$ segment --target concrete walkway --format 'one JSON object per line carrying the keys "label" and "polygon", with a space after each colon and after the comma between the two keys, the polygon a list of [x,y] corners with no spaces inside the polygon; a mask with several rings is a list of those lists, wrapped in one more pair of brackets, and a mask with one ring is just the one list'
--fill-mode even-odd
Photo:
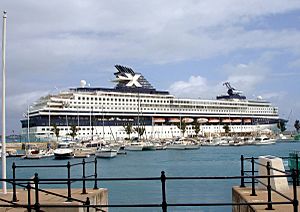
{"label": "concrete walkway", "polygon": [[[70,202],[66,202],[66,198],[58,197],[50,194],[46,194],[43,192],[39,192],[39,200],[41,207],[41,211],[70,212],[81,212],[86,211],[86,209],[73,207],[49,207],[47,208],[42,206],[43,204],[52,205],[82,205],[84,204],[74,201]],[[81,194],[82,189],[72,189],[72,198],[80,200],[85,202],[88,196],[90,200],[90,204],[104,205],[108,205],[108,193],[107,189],[102,188],[95,190],[91,189],[87,189],[87,194]],[[28,205],[28,195],[27,190],[19,189],[17,191],[17,200],[16,204],[21,204]],[[0,207],[0,212],[8,211],[11,212],[27,211],[27,208],[18,208],[10,207],[11,204],[0,201],[0,205],[1,204],[7,205],[7,207]],[[67,196],[67,189],[47,189],[47,191],[53,192],[62,195]],[[0,193],[0,198],[10,201],[12,200],[12,192],[10,189],[6,195]],[[35,201],[35,192],[32,188],[31,193],[31,205],[34,205]],[[108,208],[100,208],[104,211],[108,211]],[[91,207],[89,211],[97,211]]]}
{"label": "concrete walkway", "polygon": [[[268,199],[267,194],[267,190],[262,190],[256,189],[256,192],[257,196],[251,196],[251,187],[239,188],[241,187],[233,187],[232,190],[232,202],[235,203],[252,203],[267,202]],[[269,211],[271,210],[266,210],[267,206],[266,203],[265,205],[239,206],[233,206],[232,212],[258,212]],[[286,205],[280,204],[282,205],[273,204],[272,207],[274,210],[271,211],[282,212],[290,212],[294,211],[293,209],[293,205],[291,204]],[[274,192],[272,192],[272,201],[275,202],[287,202],[290,201]],[[282,193],[292,199],[293,199],[293,189],[292,187],[287,191]],[[297,195],[299,199],[300,190],[300,187],[297,187]],[[298,205],[298,209],[300,212],[300,208]]]}

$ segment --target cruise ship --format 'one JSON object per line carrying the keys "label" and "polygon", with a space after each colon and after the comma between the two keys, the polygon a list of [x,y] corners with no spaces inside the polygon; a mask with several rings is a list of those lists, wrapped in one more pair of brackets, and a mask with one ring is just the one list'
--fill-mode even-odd
{"label": "cruise ship", "polygon": [[[22,135],[27,139],[40,141],[57,139],[52,130],[54,125],[59,129],[59,139],[70,137],[71,127],[77,126],[76,139],[89,139],[100,138],[112,140],[124,139],[129,137],[160,138],[169,138],[181,136],[191,136],[200,135],[223,134],[226,124],[232,133],[250,133],[265,130],[275,129],[279,120],[278,109],[269,102],[262,99],[249,100],[227,82],[223,84],[228,88],[227,95],[217,96],[216,100],[210,100],[183,98],[178,98],[166,91],[159,91],[152,86],[141,73],[135,72],[132,68],[116,65],[115,79],[112,81],[116,83],[115,88],[89,87],[85,81],[81,79],[80,86],[42,97],[28,108],[26,117],[21,120],[22,126]],[[132,133],[126,134],[126,126],[132,126]],[[140,128],[144,129],[143,136],[137,133]]]}

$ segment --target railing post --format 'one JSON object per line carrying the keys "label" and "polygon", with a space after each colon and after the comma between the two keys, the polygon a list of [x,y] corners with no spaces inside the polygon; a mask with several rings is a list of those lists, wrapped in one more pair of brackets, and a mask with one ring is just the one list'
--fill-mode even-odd
{"label": "railing post", "polygon": [[27,195],[28,201],[27,199],[28,203],[27,210],[29,212],[31,212],[31,186],[29,182],[27,184]]}
{"label": "railing post", "polygon": [[297,197],[297,183],[298,175],[297,170],[294,170],[293,168],[292,172],[293,186],[293,207],[294,211],[293,209],[294,212],[298,212],[298,205],[299,203]]}
{"label": "railing post", "polygon": [[252,183],[252,192],[250,196],[258,196],[256,195],[255,184],[255,164],[254,157],[252,157],[251,160],[251,170],[252,176],[251,181],[252,179],[251,183],[252,181],[251,185]]}
{"label": "railing post", "polygon": [[167,212],[167,208],[166,195],[166,178],[165,173],[163,170],[161,173],[162,192],[162,210],[163,212]]}
{"label": "railing post", "polygon": [[94,163],[94,178],[95,176],[94,184],[94,188],[92,189],[98,189],[97,182],[97,176],[98,178],[97,171],[97,159],[95,156]]}
{"label": "railing post", "polygon": [[271,183],[270,168],[271,170],[270,162],[267,162],[267,176],[268,174],[267,182],[268,180],[267,184],[268,200],[268,202],[266,210],[272,210],[272,202],[271,191],[272,193],[271,188]]}
{"label": "railing post", "polygon": [[87,194],[86,190],[85,181],[85,159],[83,159],[82,163],[83,173],[82,171],[83,175],[82,178],[83,179],[82,190],[82,194]]}
{"label": "railing post", "polygon": [[83,204],[88,207],[86,207],[86,212],[90,212],[89,211],[90,200],[88,196],[86,199],[86,202]]}
{"label": "railing post", "polygon": [[13,177],[13,193],[12,202],[17,202],[18,200],[17,201],[16,188],[16,181],[15,183],[16,175],[16,166],[14,161],[12,165]]}
{"label": "railing post", "polygon": [[69,161],[68,160],[67,167],[67,178],[68,176],[67,185],[68,195],[67,200],[68,202],[72,201],[71,192],[71,178],[70,180],[71,176],[71,165]]}
{"label": "railing post", "polygon": [[297,186],[299,186],[299,157],[297,152],[296,154],[296,171],[297,179],[296,177]]}
{"label": "railing post", "polygon": [[39,182],[38,173],[35,173],[34,180],[33,178],[35,187],[34,190],[35,188],[35,203],[34,207],[35,211],[40,211],[39,196]]}
{"label": "railing post", "polygon": [[244,176],[244,157],[242,154],[240,159],[241,163],[241,182],[240,187],[245,187]]}

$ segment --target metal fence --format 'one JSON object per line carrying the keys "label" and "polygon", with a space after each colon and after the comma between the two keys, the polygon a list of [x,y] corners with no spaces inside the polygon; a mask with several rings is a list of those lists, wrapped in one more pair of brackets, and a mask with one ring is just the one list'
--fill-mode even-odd
{"label": "metal fence", "polygon": [[[36,166],[32,165],[28,166],[19,166],[14,163],[12,167],[13,169],[13,179],[1,179],[1,181],[5,181],[12,184],[13,188],[12,197],[12,201],[8,201],[0,198],[0,200],[10,204],[2,204],[0,207],[20,207],[25,208],[29,211],[33,210],[40,211],[44,207],[77,207],[86,208],[87,212],[91,209],[103,210],[103,208],[160,208],[163,212],[167,211],[169,207],[184,207],[221,206],[266,205],[266,210],[272,210],[274,204],[289,204],[293,206],[294,212],[298,212],[297,186],[298,180],[298,170],[293,170],[285,172],[271,167],[269,163],[266,165],[258,163],[253,157],[249,158],[241,156],[241,176],[204,176],[186,177],[167,176],[163,170],[159,177],[131,178],[99,178],[97,175],[97,159],[90,161],[83,160],[82,162],[73,164],[69,162],[65,165],[54,165]],[[234,179],[240,179],[240,187],[245,187],[245,184],[251,184],[252,191],[251,195],[255,197],[256,193],[255,184],[259,182],[267,188],[268,196],[268,200],[264,202],[232,203],[234,202],[212,203],[203,203],[199,202],[195,203],[168,203],[166,185],[170,181],[195,180],[199,181],[204,180],[232,180]],[[85,182],[92,181],[94,185],[93,189],[98,189],[97,182],[112,181],[158,181],[161,185],[161,203],[145,204],[112,204],[100,205],[90,204],[89,197],[84,201],[72,197],[72,190],[71,186],[73,182],[82,182],[82,194],[87,194]],[[32,168],[34,167],[45,168],[57,168],[59,167],[67,169],[67,178],[45,179],[40,178],[36,172],[33,179],[24,179],[16,178],[16,168]],[[271,178],[276,178],[285,177],[292,178],[293,197],[291,198],[277,191],[271,187]],[[82,205],[71,205],[67,204],[63,205],[45,204],[41,204],[39,198],[40,192],[64,198],[68,201],[72,201],[80,203]],[[45,184],[66,184],[67,194],[66,196],[40,188],[40,185]],[[17,186],[27,189],[27,204],[19,204],[16,189]],[[82,166],[82,178],[71,178],[71,166]],[[258,176],[254,165],[263,166],[267,169],[267,175],[263,176]],[[94,163],[94,173],[90,175],[86,175],[85,165],[88,163]],[[286,201],[276,202],[272,199],[272,191],[277,193],[286,199]],[[246,161],[251,163],[251,170],[244,170],[244,164]],[[283,173],[281,175],[270,175],[270,171],[272,169]],[[31,190],[34,190],[35,201],[31,203]],[[260,179],[262,179],[267,177],[267,184],[263,183]],[[246,181],[248,178],[251,182]]]}

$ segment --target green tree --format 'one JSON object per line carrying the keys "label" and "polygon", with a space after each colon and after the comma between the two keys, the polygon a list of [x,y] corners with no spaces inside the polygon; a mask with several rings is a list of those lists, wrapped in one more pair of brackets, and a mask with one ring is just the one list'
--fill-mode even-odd
{"label": "green tree", "polygon": [[228,124],[226,124],[223,126],[223,130],[224,129],[226,134],[228,134],[230,132],[230,128]]}
{"label": "green tree", "polygon": [[199,122],[195,121],[193,127],[193,128],[195,132],[195,133],[197,137],[200,131],[200,126],[201,126]]}
{"label": "green tree", "polygon": [[296,128],[297,133],[299,133],[300,128],[300,124],[299,120],[296,120],[294,124],[295,130]]}
{"label": "green tree", "polygon": [[135,126],[134,131],[138,133],[139,137],[141,137],[145,132],[145,127],[143,126],[138,126],[140,127],[136,127]]}
{"label": "green tree", "polygon": [[177,127],[181,130],[183,137],[186,131],[186,128],[187,124],[181,120],[180,119],[180,123],[177,124]]}
{"label": "green tree", "polygon": [[55,123],[52,127],[54,127],[50,130],[53,131],[57,139],[57,141],[58,141],[60,130]]}
{"label": "green tree", "polygon": [[133,128],[131,123],[127,123],[129,124],[123,126],[125,131],[129,138],[130,140],[130,136],[133,132]]}
{"label": "green tree", "polygon": [[72,137],[73,141],[74,139],[77,135],[78,129],[76,125],[71,125],[70,128],[71,132],[68,134]]}
{"label": "green tree", "polygon": [[285,131],[286,129],[286,122],[282,120],[281,120],[277,123],[277,127],[281,132],[281,133]]}

